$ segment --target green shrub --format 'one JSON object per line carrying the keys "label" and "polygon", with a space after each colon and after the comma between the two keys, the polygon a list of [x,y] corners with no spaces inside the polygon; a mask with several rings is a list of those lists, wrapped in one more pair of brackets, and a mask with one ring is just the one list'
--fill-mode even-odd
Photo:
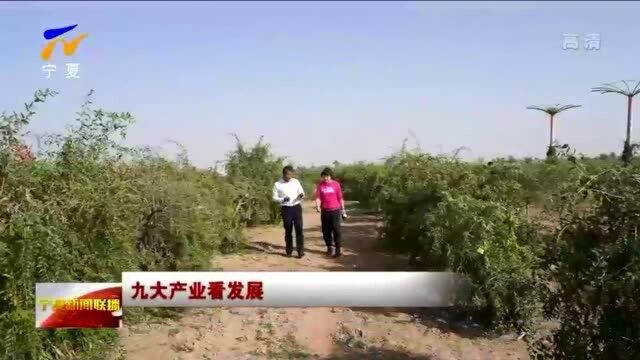
{"label": "green shrub", "polygon": [[426,154],[401,152],[388,160],[386,176],[381,183],[383,225],[381,241],[386,248],[409,256],[412,263],[430,271],[456,271],[466,274],[472,281],[476,289],[475,305],[484,310],[488,324],[505,325],[522,329],[527,328],[536,310],[536,296],[532,292],[535,281],[534,274],[538,237],[533,224],[526,218],[524,194],[518,178],[522,175],[517,167],[503,163],[495,163],[490,166],[466,163],[446,157],[433,157]]}
{"label": "green shrub", "polygon": [[381,183],[386,173],[386,169],[385,165],[360,163],[358,164],[342,166],[337,169],[335,176],[343,184],[345,199],[352,201],[358,201],[361,207],[379,210],[379,206]]}
{"label": "green shrub", "polygon": [[[343,180],[350,195],[379,210],[383,220],[380,243],[389,250],[407,255],[414,266],[432,271],[451,270],[466,274],[475,286],[475,308],[483,310],[489,325],[526,331],[532,355],[536,358],[575,359],[634,359],[640,357],[640,319],[638,314],[640,294],[640,248],[638,234],[640,223],[640,169],[636,166],[623,167],[618,160],[610,157],[594,159],[577,156],[566,145],[558,151],[558,157],[547,161],[531,160],[498,159],[485,164],[464,162],[451,158],[404,151],[394,155],[383,165],[343,166]],[[528,210],[536,208],[544,224],[533,221]],[[545,328],[548,321],[560,325],[557,330]]]}
{"label": "green shrub", "polygon": [[236,149],[227,155],[226,170],[228,179],[240,192],[238,201],[245,215],[242,220],[248,225],[254,225],[268,223],[274,223],[280,219],[279,205],[271,200],[273,185],[282,175],[283,163],[284,159],[273,155],[268,144],[262,143],[262,138],[253,146],[247,149],[241,142],[236,136]]}
{"label": "green shrub", "polygon": [[[149,270],[210,270],[213,254],[234,251],[244,240],[242,219],[250,217],[239,201],[245,194],[245,189],[212,172],[198,170],[188,165],[188,161],[173,163],[144,152],[119,146],[116,140],[123,136],[132,119],[128,113],[114,113],[92,108],[90,96],[68,134],[48,137],[45,142],[47,146],[35,161],[23,161],[12,153],[12,145],[20,143],[22,130],[34,114],[34,104],[56,93],[48,91],[38,91],[34,102],[27,105],[24,113],[5,116],[0,120],[0,228],[0,356],[7,358],[46,359],[104,358],[104,354],[117,338],[116,332],[81,330],[35,331],[34,326],[34,282],[63,282],[120,281],[122,271]],[[265,213],[264,204],[250,210]]]}
{"label": "green shrub", "polygon": [[325,167],[299,167],[295,169],[296,171],[296,178],[300,181],[308,200],[314,200],[316,187],[319,181],[321,171]]}
{"label": "green shrub", "polygon": [[[541,358],[569,359],[636,359],[640,357],[640,283],[640,246],[638,230],[640,226],[640,168],[612,165],[607,169],[595,175],[586,172],[580,180],[568,185],[563,200],[574,206],[566,206],[557,231],[549,244],[541,260],[540,268],[546,283],[556,285],[544,287],[546,318],[559,322],[560,328],[532,345],[532,353]],[[589,200],[589,206],[585,208],[576,205],[583,203],[585,198]]]}

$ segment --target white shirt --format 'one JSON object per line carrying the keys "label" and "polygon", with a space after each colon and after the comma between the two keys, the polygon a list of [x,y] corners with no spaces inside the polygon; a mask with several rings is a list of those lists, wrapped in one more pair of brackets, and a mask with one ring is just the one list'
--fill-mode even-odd
{"label": "white shirt", "polygon": [[[282,179],[275,183],[273,187],[273,191],[272,200],[284,206],[295,206],[300,204],[299,194],[304,194],[304,191],[300,183],[297,179],[293,178],[286,182]],[[283,202],[285,197],[289,198],[289,202]]]}

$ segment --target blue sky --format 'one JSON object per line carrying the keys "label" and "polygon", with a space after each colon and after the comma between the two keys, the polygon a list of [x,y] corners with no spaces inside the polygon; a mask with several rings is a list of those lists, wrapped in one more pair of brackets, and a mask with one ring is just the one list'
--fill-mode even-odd
{"label": "blue sky", "polygon": [[[275,150],[298,164],[326,164],[335,161],[377,160],[399,148],[404,138],[416,138],[424,151],[447,152],[462,146],[471,149],[463,154],[469,158],[501,156],[543,156],[548,137],[548,123],[543,113],[527,110],[526,106],[536,104],[577,103],[584,107],[560,114],[555,137],[584,153],[620,152],[625,131],[626,103],[621,96],[591,94],[589,89],[604,82],[639,78],[640,3],[630,2],[444,2],[322,2],[76,3],[0,3],[0,26],[5,34],[0,74],[0,109],[19,109],[37,88],[51,87],[61,94],[41,107],[31,129],[36,132],[61,132],[70,123],[89,89],[95,89],[95,103],[108,110],[132,112],[137,119],[126,140],[132,144],[162,147],[170,154],[177,150],[166,139],[183,142],[196,166],[210,166],[234,146],[231,132],[252,143],[262,134]],[[44,43],[43,30],[78,23],[78,27],[66,37],[90,33],[73,57],[66,57],[58,50],[51,61],[60,70],[46,80],[39,53]],[[601,39],[599,51],[562,50],[563,33],[575,33],[600,33]],[[80,63],[79,79],[65,79],[63,69],[66,62]],[[638,119],[640,103],[633,112]]]}

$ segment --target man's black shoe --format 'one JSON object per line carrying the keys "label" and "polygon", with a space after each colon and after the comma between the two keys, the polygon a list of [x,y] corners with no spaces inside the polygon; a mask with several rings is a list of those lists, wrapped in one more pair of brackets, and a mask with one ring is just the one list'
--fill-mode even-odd
{"label": "man's black shoe", "polygon": [[334,248],[330,247],[327,250],[327,256],[332,256],[333,254],[333,249]]}
{"label": "man's black shoe", "polygon": [[341,253],[338,249],[333,256],[334,257],[336,258],[341,256]]}
{"label": "man's black shoe", "polygon": [[292,255],[292,253],[286,253],[287,258],[288,257],[291,257]]}
{"label": "man's black shoe", "polygon": [[304,257],[306,255],[304,253],[300,253],[299,255],[298,253],[298,258],[300,259]]}

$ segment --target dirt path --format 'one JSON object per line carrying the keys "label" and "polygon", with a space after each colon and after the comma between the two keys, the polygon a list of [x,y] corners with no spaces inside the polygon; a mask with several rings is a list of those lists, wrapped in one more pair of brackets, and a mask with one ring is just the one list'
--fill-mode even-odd
{"label": "dirt path", "polygon": [[[210,308],[188,310],[177,320],[169,320],[161,324],[143,324],[123,329],[122,340],[128,359],[172,360],[177,359],[332,359],[407,359],[424,360],[457,359],[474,360],[497,359],[529,359],[523,342],[510,339],[488,339],[450,332],[445,320],[435,317],[429,319],[419,318],[402,309],[295,308],[289,309],[266,309],[262,308],[240,309]],[[227,271],[272,271],[393,270],[399,262],[392,257],[375,251],[374,247],[377,233],[375,219],[369,216],[354,213],[344,225],[344,256],[338,259],[327,258],[324,254],[325,249],[320,230],[319,216],[306,205],[304,216],[307,256],[303,259],[283,257],[283,230],[279,227],[262,227],[249,230],[251,249],[247,254],[227,256],[219,259],[217,264]]]}

